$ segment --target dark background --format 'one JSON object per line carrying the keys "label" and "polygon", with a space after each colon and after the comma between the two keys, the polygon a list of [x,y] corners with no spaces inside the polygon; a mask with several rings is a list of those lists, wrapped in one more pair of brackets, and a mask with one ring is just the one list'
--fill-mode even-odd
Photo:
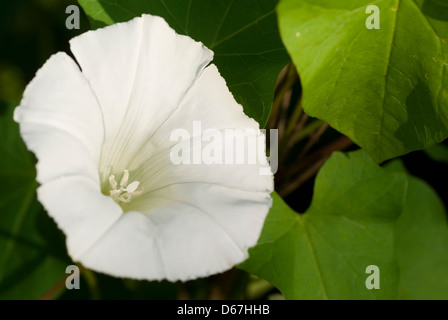
{"label": "dark background", "polygon": [[67,5],[78,4],[73,0],[16,0],[14,1],[2,1],[0,8],[0,103],[19,103],[23,92],[26,85],[34,76],[37,71],[51,55],[59,51],[69,52],[68,40],[90,29],[86,16],[80,7],[80,29],[68,30],[65,26],[65,20],[70,15],[65,13]]}

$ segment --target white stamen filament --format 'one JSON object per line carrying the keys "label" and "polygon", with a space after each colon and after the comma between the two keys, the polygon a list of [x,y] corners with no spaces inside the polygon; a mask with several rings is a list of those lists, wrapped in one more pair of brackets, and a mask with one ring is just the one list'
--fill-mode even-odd
{"label": "white stamen filament", "polygon": [[137,196],[142,194],[142,191],[136,191],[140,184],[140,181],[134,181],[128,184],[129,178],[129,174],[128,170],[124,170],[122,178],[120,182],[119,189],[114,175],[109,176],[109,181],[111,188],[110,192],[110,196],[118,203],[122,202],[126,203],[130,203],[132,199],[132,196]]}

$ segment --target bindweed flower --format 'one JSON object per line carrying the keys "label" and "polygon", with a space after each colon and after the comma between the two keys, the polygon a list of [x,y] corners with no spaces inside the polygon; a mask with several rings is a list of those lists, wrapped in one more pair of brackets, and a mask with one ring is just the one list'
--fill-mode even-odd
{"label": "bindweed flower", "polygon": [[[27,146],[37,156],[38,199],[65,234],[68,252],[72,259],[91,269],[115,276],[152,280],[188,280],[224,271],[248,258],[248,248],[256,244],[271,203],[270,193],[273,189],[273,175],[260,175],[260,169],[270,166],[264,160],[255,164],[175,164],[169,159],[172,148],[190,141],[174,141],[170,138],[172,131],[180,128],[191,130],[193,123],[200,121],[203,130],[247,129],[258,138],[264,137],[256,122],[244,114],[241,106],[237,104],[212,61],[213,52],[189,37],[176,34],[162,18],[145,15],[125,23],[120,23],[80,35],[69,42],[77,63],[65,53],[57,53],[47,61],[27,87],[20,105],[15,111],[15,119],[20,125],[21,134]],[[228,139],[224,144],[235,142]]]}

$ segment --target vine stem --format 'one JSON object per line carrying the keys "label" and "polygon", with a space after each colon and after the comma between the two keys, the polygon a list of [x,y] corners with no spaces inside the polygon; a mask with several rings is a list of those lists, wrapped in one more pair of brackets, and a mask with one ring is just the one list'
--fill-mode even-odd
{"label": "vine stem", "polygon": [[[92,299],[97,300],[102,299],[98,288],[98,284],[96,276],[91,270],[85,268],[81,265],[77,264],[80,271],[80,275],[84,275],[86,281],[89,287],[91,293]],[[53,298],[57,293],[65,288],[66,284],[66,279],[70,275],[66,274],[52,287],[41,296],[37,300],[49,300]]]}
{"label": "vine stem", "polygon": [[314,133],[312,133],[308,136],[310,137],[303,149],[301,151],[298,157],[299,160],[303,158],[304,155],[308,153],[313,146],[319,141],[324,132],[328,129],[329,125],[328,123],[321,122],[319,127],[318,125],[317,128],[320,128]]}
{"label": "vine stem", "polygon": [[293,136],[292,142],[293,144],[298,142],[305,138],[307,136],[313,133],[313,132],[326,125],[322,120],[317,119],[315,120],[314,120],[306,126],[300,131],[298,131],[296,136],[294,138]]}
{"label": "vine stem", "polygon": [[284,81],[280,82],[278,89],[275,94],[274,100],[272,105],[270,118],[268,123],[268,127],[272,128],[276,128],[279,120],[280,120],[280,108],[287,92],[291,90],[292,87],[296,81],[298,77],[294,65],[290,64],[286,75]]}
{"label": "vine stem", "polygon": [[[298,175],[279,189],[278,192],[280,196],[284,197],[288,195],[298,188],[305,182],[315,174],[316,174],[333,152],[343,150],[347,148],[354,143],[346,136],[341,136],[341,137],[319,149],[302,160],[299,165],[292,165],[295,166],[293,175],[302,171],[302,173]],[[290,172],[287,168],[286,171]]]}
{"label": "vine stem", "polygon": [[[287,126],[284,135],[283,135],[279,145],[282,147],[288,146],[290,143],[291,138],[291,134],[295,135],[295,132],[300,131],[300,127],[298,128],[299,124],[300,124],[299,120],[303,112],[301,102],[302,102],[302,98],[300,96],[299,100],[295,106],[294,109],[293,113]],[[304,124],[303,122],[302,127]]]}
{"label": "vine stem", "polygon": [[61,279],[52,287],[40,297],[39,296],[38,300],[49,300],[53,298],[56,294],[64,288],[65,288],[65,284],[67,276],[65,276]]}
{"label": "vine stem", "polygon": [[318,172],[320,168],[321,168],[328,158],[329,157],[326,157],[321,159],[306,169],[302,174],[297,176],[297,178],[278,191],[279,195],[283,198],[290,194],[299,187],[316,173]]}
{"label": "vine stem", "polygon": [[101,295],[98,287],[98,283],[97,278],[94,272],[89,269],[87,269],[83,267],[81,267],[83,270],[84,276],[90,290],[91,296],[93,300],[99,300],[101,299]]}

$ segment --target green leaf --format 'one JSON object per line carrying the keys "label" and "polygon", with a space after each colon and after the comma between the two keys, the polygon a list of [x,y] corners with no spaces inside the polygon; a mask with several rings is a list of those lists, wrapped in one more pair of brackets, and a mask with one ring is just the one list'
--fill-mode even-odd
{"label": "green leaf", "polygon": [[[239,267],[269,281],[280,289],[288,299],[368,299],[372,298],[387,299],[448,299],[448,228],[446,211],[441,200],[431,187],[424,182],[407,174],[405,169],[399,161],[391,162],[385,169],[378,167],[361,151],[346,155],[335,153],[317,175],[313,202],[304,215],[298,214],[288,207],[277,194],[273,194],[274,204],[268,216],[257,246],[250,250],[250,258]],[[380,290],[367,290],[364,285],[367,275],[364,271],[369,264],[380,267]]]}
{"label": "green leaf", "polygon": [[[282,0],[277,8],[282,39],[298,70],[303,84],[303,108],[312,116],[325,120],[333,127],[346,135],[363,148],[378,162],[433,145],[448,137],[448,4],[442,0],[337,0]],[[372,3],[380,8],[380,29],[367,29],[366,21],[370,14],[366,14],[366,9]]]}
{"label": "green leaf", "polygon": [[[240,266],[245,270],[259,276],[272,283],[289,299],[389,299],[396,298],[398,293],[398,278],[394,250],[394,224],[403,207],[404,196],[406,191],[406,175],[402,173],[390,172],[378,167],[362,150],[348,154],[334,153],[317,175],[312,204],[304,215],[298,214],[288,207],[277,194],[273,194],[274,204],[268,216],[257,246],[249,250],[250,258]],[[366,269],[370,264],[380,267],[380,290],[367,290],[365,283],[367,278]]]}
{"label": "green leaf", "polygon": [[[405,205],[396,225],[395,247],[400,274],[399,298],[416,300],[427,299],[448,299],[448,227],[446,211],[441,200],[433,189],[423,181],[408,175],[408,187]],[[405,168],[397,160],[387,166],[388,168],[400,172],[406,172]]]}
{"label": "green leaf", "polygon": [[443,162],[448,164],[448,146],[447,146],[443,144],[437,144],[425,150],[425,152],[432,160],[440,162]]}
{"label": "green leaf", "polygon": [[95,28],[114,23],[126,21],[145,13],[161,16],[180,34],[188,35],[194,39],[202,42],[215,53],[214,62],[225,79],[236,100],[243,106],[246,114],[255,119],[263,127],[268,119],[272,105],[274,89],[279,71],[289,62],[289,58],[283,46],[278,32],[275,11],[277,0],[246,0],[242,1],[228,0],[213,1],[207,0],[191,0],[187,1],[171,0],[137,0],[133,1],[121,0],[78,0],[80,4],[89,17],[92,27]]}
{"label": "green leaf", "polygon": [[415,178],[410,178],[406,205],[404,211],[398,221],[397,226],[396,245],[397,255],[400,271],[400,299],[448,299],[448,228],[445,208],[435,192],[425,183]]}
{"label": "green leaf", "polygon": [[36,187],[34,163],[33,159],[20,138],[18,126],[12,119],[12,112],[13,108],[0,106],[0,134],[3,140],[0,146],[0,178],[1,182],[0,187],[0,299],[35,299],[40,297],[65,277],[65,269],[70,260],[65,256],[64,242],[54,223],[45,213],[36,198]]}

